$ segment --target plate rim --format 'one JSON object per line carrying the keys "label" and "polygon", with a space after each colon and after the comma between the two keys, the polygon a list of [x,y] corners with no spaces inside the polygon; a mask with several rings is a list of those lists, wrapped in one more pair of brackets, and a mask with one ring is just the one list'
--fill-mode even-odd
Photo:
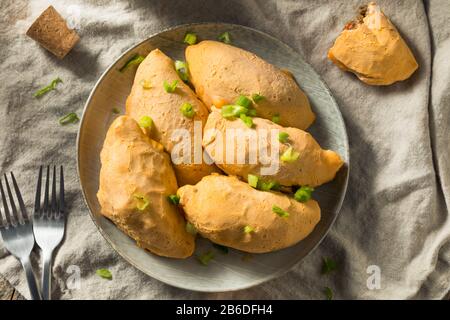
{"label": "plate rim", "polygon": [[[76,141],[77,163],[77,172],[80,189],[90,217],[97,229],[112,249],[120,255],[129,264],[144,274],[161,282],[177,288],[198,292],[218,293],[225,292],[232,292],[246,289],[257,286],[282,276],[290,271],[298,265],[318,247],[329,233],[341,211],[343,203],[346,197],[349,179],[350,167],[350,150],[347,127],[339,106],[334,96],[326,83],[309,62],[305,59],[303,55],[283,41],[263,31],[239,24],[220,22],[196,22],[194,23],[185,23],[165,28],[152,34],[143,40],[130,47],[117,57],[103,72],[94,85],[84,105],[78,128]],[[212,25],[210,24],[242,28],[262,35],[283,45],[287,49],[302,57],[303,60],[312,70],[316,74],[324,89],[331,99],[337,111],[338,117],[344,126],[344,137],[345,155],[347,160],[344,164],[346,168],[346,173],[343,186],[342,195],[336,205],[337,208],[328,228],[308,253],[299,260],[288,264],[287,267],[272,273],[268,276],[227,290],[217,290],[201,288],[189,287],[179,283],[167,280],[143,270],[117,248],[114,242],[97,222],[94,216],[93,210],[89,204],[80,173],[80,142],[86,111],[91,101],[99,86],[111,69],[113,69],[117,62],[129,53],[149,40],[166,32],[198,25]]]}

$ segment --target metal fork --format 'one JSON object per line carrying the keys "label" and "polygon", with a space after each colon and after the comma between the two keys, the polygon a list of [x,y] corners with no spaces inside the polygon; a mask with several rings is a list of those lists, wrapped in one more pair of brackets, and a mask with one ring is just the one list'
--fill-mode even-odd
{"label": "metal fork", "polygon": [[43,258],[42,286],[42,295],[45,300],[51,300],[51,279],[52,257],[54,249],[60,244],[64,236],[65,226],[64,182],[63,167],[60,167],[59,188],[59,199],[57,199],[56,183],[56,165],[53,169],[51,200],[49,187],[50,183],[50,167],[47,165],[47,171],[44,194],[44,200],[41,207],[41,189],[43,169],[41,165],[39,171],[35,202],[33,228],[36,242],[41,249]]}
{"label": "metal fork", "polygon": [[6,173],[4,177],[6,188],[9,199],[11,210],[8,207],[8,203],[1,179],[0,180],[0,190],[4,209],[5,221],[0,213],[0,230],[6,249],[20,261],[25,271],[32,300],[40,300],[40,296],[35,277],[30,262],[30,255],[33,248],[35,240],[33,234],[32,221],[28,215],[19,189],[15,177],[11,171],[11,176],[18,204],[19,204],[21,215],[17,210]]}

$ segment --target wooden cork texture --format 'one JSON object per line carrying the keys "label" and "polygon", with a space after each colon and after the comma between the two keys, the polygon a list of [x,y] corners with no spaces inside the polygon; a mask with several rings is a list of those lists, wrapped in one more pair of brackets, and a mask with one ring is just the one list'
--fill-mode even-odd
{"label": "wooden cork texture", "polygon": [[75,30],[69,29],[66,22],[53,6],[49,6],[33,23],[28,30],[26,34],[52,53],[60,59],[64,58],[80,39]]}

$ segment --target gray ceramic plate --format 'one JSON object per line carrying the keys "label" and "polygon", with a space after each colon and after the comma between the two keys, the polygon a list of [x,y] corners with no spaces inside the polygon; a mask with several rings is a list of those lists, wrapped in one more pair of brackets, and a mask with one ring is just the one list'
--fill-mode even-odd
{"label": "gray ceramic plate", "polygon": [[[179,26],[150,37],[127,51],[106,70],[93,89],[86,104],[82,118],[78,135],[78,167],[81,185],[86,202],[90,210],[91,216],[101,233],[117,252],[131,264],[145,273],[168,284],[185,289],[208,292],[227,291],[247,288],[264,282],[282,274],[298,263],[320,243],[338,215],[345,194],[348,177],[349,151],[345,125],[337,105],[329,90],[310,65],[306,63],[300,55],[284,43],[262,32],[242,26],[227,24],[205,23]],[[174,59],[184,60],[184,50],[183,37],[188,30],[194,32],[202,39],[216,39],[218,35],[226,31],[230,32],[234,45],[251,51],[278,67],[290,70],[309,98],[317,119],[310,131],[323,147],[337,151],[343,158],[346,164],[334,181],[317,189],[314,195],[322,208],[322,219],[311,234],[304,240],[293,247],[269,254],[248,255],[231,249],[227,255],[216,251],[216,257],[207,267],[200,265],[194,256],[185,260],[178,260],[159,257],[137,247],[133,240],[117,229],[111,222],[100,215],[99,205],[96,196],[100,165],[99,156],[107,130],[116,115],[112,114],[112,108],[123,106],[131,88],[134,75],[133,69],[123,73],[117,70],[136,53],[146,55],[151,49],[159,48]],[[196,255],[212,249],[211,243],[203,239],[197,239]]]}

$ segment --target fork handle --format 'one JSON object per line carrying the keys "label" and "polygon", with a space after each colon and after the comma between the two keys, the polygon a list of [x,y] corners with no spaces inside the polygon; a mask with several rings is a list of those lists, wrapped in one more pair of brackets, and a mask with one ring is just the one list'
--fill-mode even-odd
{"label": "fork handle", "polygon": [[53,250],[47,250],[43,251],[43,262],[42,283],[42,289],[43,299],[46,300],[51,300],[51,278],[52,262],[52,258]]}
{"label": "fork handle", "polygon": [[23,267],[25,271],[26,277],[32,300],[41,300],[41,296],[40,296],[35,276],[33,272],[31,264],[29,259],[28,257],[20,260]]}

